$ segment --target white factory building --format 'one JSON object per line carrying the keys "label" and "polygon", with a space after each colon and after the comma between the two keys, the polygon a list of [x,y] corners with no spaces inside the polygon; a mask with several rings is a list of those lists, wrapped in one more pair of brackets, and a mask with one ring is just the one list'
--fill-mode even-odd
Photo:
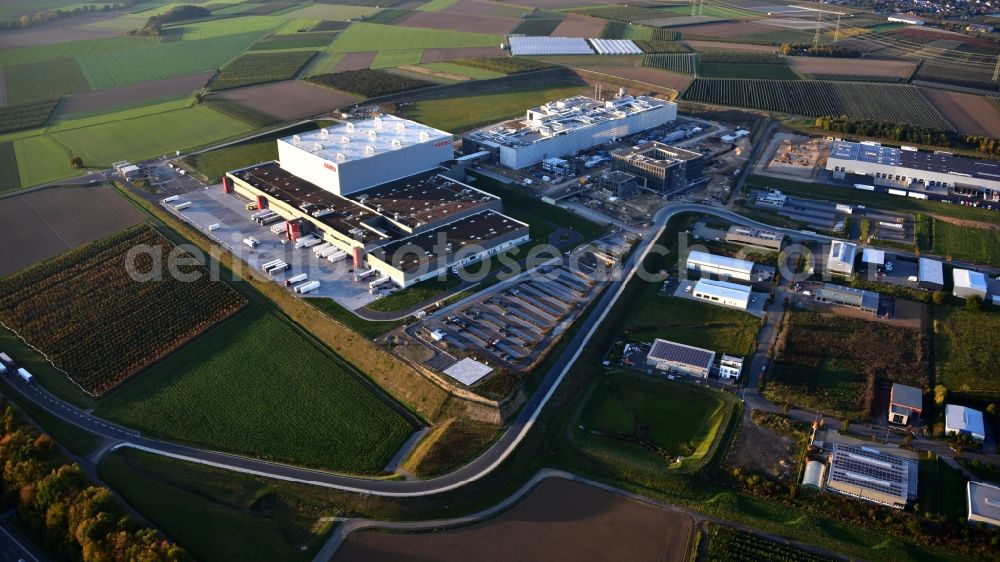
{"label": "white factory building", "polygon": [[454,157],[451,134],[405,119],[387,115],[361,121],[348,122],[310,132],[305,132],[277,140],[279,161],[283,169],[330,192],[345,196],[361,190],[437,168],[441,163]]}
{"label": "white factory building", "polygon": [[616,98],[601,102],[583,95],[550,102],[538,107],[527,110],[525,119],[516,126],[499,126],[476,131],[463,138],[463,150],[466,155],[486,150],[493,154],[496,161],[509,168],[521,169],[537,164],[550,157],[561,157],[672,122],[677,118],[677,104],[651,97],[626,95],[622,92]]}
{"label": "white factory building", "polygon": [[836,240],[831,243],[826,268],[831,273],[845,276],[849,276],[853,274],[857,245],[838,240]]}
{"label": "white factory building", "polygon": [[699,251],[693,251],[688,254],[686,265],[687,269],[697,271],[703,275],[707,274],[725,278],[731,278],[750,282],[752,278],[754,263],[750,261],[712,254]]}
{"label": "white factory building", "polygon": [[746,310],[751,298],[751,287],[728,282],[702,278],[698,280],[692,291],[692,296],[719,305]]}
{"label": "white factory building", "polygon": [[945,431],[946,435],[968,435],[973,441],[983,442],[985,439],[985,427],[983,413],[977,410],[963,406],[947,404],[945,412]]}
{"label": "white factory building", "polygon": [[953,188],[965,188],[980,189],[1000,193],[1000,162],[993,160],[980,160],[952,155],[948,153],[919,151],[914,148],[901,149],[883,146],[873,142],[859,143],[835,140],[832,144],[826,168],[835,174],[844,173],[861,175],[873,178],[877,184],[895,187]]}
{"label": "white factory building", "polygon": [[985,275],[983,273],[965,269],[954,268],[953,271],[953,295],[960,298],[968,298],[973,296],[977,296],[985,300],[987,295],[988,289]]}

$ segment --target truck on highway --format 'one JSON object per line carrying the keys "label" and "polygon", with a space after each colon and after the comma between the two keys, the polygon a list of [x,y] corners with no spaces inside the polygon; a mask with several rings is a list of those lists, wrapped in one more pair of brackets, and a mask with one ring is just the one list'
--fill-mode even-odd
{"label": "truck on highway", "polygon": [[17,371],[18,376],[27,383],[31,384],[33,381],[33,377],[27,370],[23,368],[19,368]]}
{"label": "truck on highway", "polygon": [[284,286],[288,287],[307,280],[309,275],[305,273],[301,273],[288,278],[284,282]]}
{"label": "truck on highway", "polygon": [[15,365],[15,363],[11,357],[5,353],[0,353],[0,363],[9,368],[13,368]]}

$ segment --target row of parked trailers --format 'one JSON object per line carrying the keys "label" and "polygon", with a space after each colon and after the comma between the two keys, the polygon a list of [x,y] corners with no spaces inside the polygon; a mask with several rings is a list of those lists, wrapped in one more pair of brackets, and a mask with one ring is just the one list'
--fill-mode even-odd
{"label": "row of parked trailers", "polygon": [[20,379],[29,384],[33,383],[33,375],[22,367],[18,368],[16,364],[10,356],[5,353],[0,353],[0,375],[5,376],[14,371]]}

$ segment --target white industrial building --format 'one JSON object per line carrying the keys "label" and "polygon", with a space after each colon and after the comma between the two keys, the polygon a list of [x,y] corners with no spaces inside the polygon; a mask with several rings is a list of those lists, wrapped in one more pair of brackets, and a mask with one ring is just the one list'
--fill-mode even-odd
{"label": "white industrial building", "polygon": [[872,448],[833,443],[826,489],[894,508],[901,509],[917,496],[917,465],[915,461],[884,453]]}
{"label": "white industrial building", "polygon": [[751,282],[754,263],[750,261],[698,251],[693,251],[688,254],[686,265],[687,269],[697,271],[702,274],[708,274],[726,278],[731,278]]}
{"label": "white industrial building", "polygon": [[605,39],[596,38],[588,40],[599,55],[640,55],[644,53],[632,40],[624,39]]}
{"label": "white industrial building", "polygon": [[967,502],[968,510],[967,521],[985,524],[996,527],[1000,527],[1000,487],[990,483],[969,481],[967,485]]}
{"label": "white industrial building", "polygon": [[576,37],[521,36],[513,36],[507,39],[512,55],[517,56],[552,55],[593,55],[594,51],[584,38]]}
{"label": "white industrial building", "polygon": [[305,132],[277,140],[279,161],[283,169],[337,195],[347,195],[371,187],[434,169],[454,157],[451,134],[416,122],[392,116],[384,116],[365,120],[348,122],[310,132]]}
{"label": "white industrial building", "polygon": [[743,357],[733,356],[724,354],[720,360],[719,375],[720,379],[733,380],[738,379],[742,371],[743,365]]}
{"label": "white industrial building", "polygon": [[699,299],[708,301],[715,304],[746,310],[751,298],[751,287],[728,282],[702,278],[698,280],[693,289],[692,296]]}
{"label": "white industrial building", "polygon": [[892,14],[887,17],[887,21],[891,23],[902,23],[907,25],[922,26],[926,23],[924,20],[918,17],[904,14]]}
{"label": "white industrial building", "polygon": [[936,188],[970,188],[977,191],[984,190],[989,199],[994,194],[1000,194],[1000,162],[993,160],[980,160],[952,155],[952,153],[919,151],[915,149],[900,149],[882,146],[872,142],[858,143],[843,141],[834,141],[825,168],[835,174],[846,173],[872,177],[876,184],[897,187]]}
{"label": "white industrial building", "polygon": [[874,266],[881,267],[885,265],[885,252],[875,248],[867,247],[862,250],[862,262],[869,266]]}
{"label": "white industrial building", "polygon": [[934,291],[940,291],[944,289],[944,283],[943,264],[939,261],[921,257],[918,261],[918,286],[921,288]]}
{"label": "white industrial building", "polygon": [[603,102],[584,96],[578,96],[550,102],[538,107],[527,110],[525,119],[516,127],[502,126],[478,130],[463,138],[463,151],[467,154],[483,151],[490,152],[500,164],[515,169],[520,169],[540,163],[547,158],[564,156],[672,122],[677,118],[677,105],[672,102],[644,96],[621,95]]}
{"label": "white industrial building", "polygon": [[967,435],[975,441],[981,442],[985,440],[985,427],[983,413],[977,410],[963,406],[947,404],[945,414],[945,433],[948,435]]}
{"label": "white industrial building", "polygon": [[831,273],[845,276],[849,276],[853,274],[857,245],[842,241],[836,240],[831,244],[828,256],[827,265],[827,270]]}
{"label": "white industrial building", "polygon": [[954,268],[953,271],[953,295],[960,298],[967,298],[977,296],[985,300],[988,290],[986,278],[983,273],[965,269]]}
{"label": "white industrial building", "polygon": [[714,362],[715,352],[687,345],[660,339],[655,339],[647,356],[647,367],[665,372],[674,372],[703,378],[707,378]]}

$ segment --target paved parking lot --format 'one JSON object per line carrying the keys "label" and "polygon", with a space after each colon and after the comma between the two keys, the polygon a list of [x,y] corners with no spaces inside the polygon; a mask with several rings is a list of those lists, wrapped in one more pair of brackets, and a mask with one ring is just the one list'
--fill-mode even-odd
{"label": "paved parking lot", "polygon": [[[184,193],[179,200],[164,205],[167,209],[200,229],[222,246],[244,260],[249,267],[258,268],[263,264],[276,259],[282,259],[292,266],[289,270],[274,276],[275,283],[281,283],[293,276],[303,273],[307,274],[309,281],[315,280],[321,283],[319,288],[309,293],[308,297],[326,297],[334,299],[340,305],[352,310],[372,302],[376,298],[369,294],[367,281],[355,282],[352,260],[348,259],[333,263],[319,258],[308,248],[297,249],[282,236],[273,234],[270,229],[271,225],[260,225],[249,219],[252,212],[245,209],[247,201],[237,196],[223,193],[219,185],[208,188]],[[257,248],[250,248],[241,241],[251,235],[261,243]],[[177,204],[190,201],[192,205],[179,211],[174,208]],[[209,231],[208,226],[219,224],[219,229]]]}

